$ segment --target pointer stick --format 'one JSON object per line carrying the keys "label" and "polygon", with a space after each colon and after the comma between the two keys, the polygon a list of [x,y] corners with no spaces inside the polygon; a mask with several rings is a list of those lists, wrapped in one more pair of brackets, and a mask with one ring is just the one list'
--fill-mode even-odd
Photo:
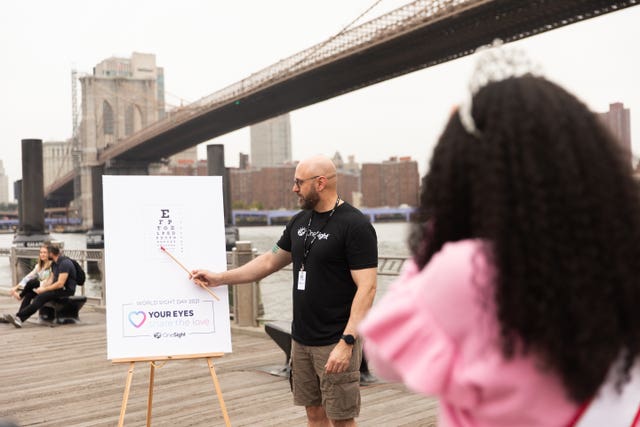
{"label": "pointer stick", "polygon": [[[183,269],[188,273],[191,278],[191,272],[178,260],[169,252],[162,246],[160,246],[160,249],[164,252],[173,260]],[[211,290],[203,283],[199,281],[195,282],[202,287],[204,289],[212,296],[217,300],[220,301],[220,298]]]}

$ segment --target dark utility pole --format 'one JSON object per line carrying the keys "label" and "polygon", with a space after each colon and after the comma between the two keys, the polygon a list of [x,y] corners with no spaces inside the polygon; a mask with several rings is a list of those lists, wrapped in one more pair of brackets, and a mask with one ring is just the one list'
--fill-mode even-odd
{"label": "dark utility pole", "polygon": [[38,247],[44,241],[49,239],[49,235],[45,230],[44,209],[43,153],[42,140],[38,139],[22,139],[22,177],[21,192],[19,200],[19,208],[20,214],[18,231],[13,242],[15,246],[28,247]]}
{"label": "dark utility pole", "polygon": [[224,151],[224,146],[220,144],[207,145],[207,172],[209,176],[221,176],[223,185],[223,197],[226,244],[226,250],[229,251],[234,247],[236,242],[239,238],[238,228],[232,225],[231,210],[231,202],[230,175],[228,170],[225,166]]}

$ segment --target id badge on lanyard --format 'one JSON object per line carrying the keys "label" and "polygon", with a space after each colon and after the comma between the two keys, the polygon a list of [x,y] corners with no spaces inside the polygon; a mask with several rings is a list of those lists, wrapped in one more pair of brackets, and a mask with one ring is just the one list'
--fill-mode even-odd
{"label": "id badge on lanyard", "polygon": [[305,290],[306,278],[306,271],[304,270],[300,270],[298,276],[297,289],[302,291]]}
{"label": "id badge on lanyard", "polygon": [[308,247],[307,246],[307,239],[310,233],[311,225],[313,218],[313,210],[310,216],[306,230],[303,245],[304,250],[302,264],[298,274],[297,290],[304,291],[306,286],[306,274],[305,265],[307,258],[312,246],[316,241],[318,234],[322,231],[333,215],[341,200],[339,196],[338,197],[335,204],[326,221],[318,231],[314,233],[313,237]]}

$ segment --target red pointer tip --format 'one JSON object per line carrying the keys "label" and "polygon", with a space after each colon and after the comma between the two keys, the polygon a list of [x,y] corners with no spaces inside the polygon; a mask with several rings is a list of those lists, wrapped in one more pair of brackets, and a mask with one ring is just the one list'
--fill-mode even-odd
{"label": "red pointer tip", "polygon": [[166,251],[166,249],[162,246],[160,246],[160,248],[162,251]]}

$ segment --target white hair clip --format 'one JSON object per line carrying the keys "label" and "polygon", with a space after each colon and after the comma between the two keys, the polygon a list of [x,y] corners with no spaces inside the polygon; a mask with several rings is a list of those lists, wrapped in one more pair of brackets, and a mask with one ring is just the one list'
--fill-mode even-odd
{"label": "white hair clip", "polygon": [[466,100],[459,105],[457,110],[460,122],[464,128],[469,134],[479,138],[481,137],[481,132],[477,128],[474,120],[471,113],[472,97],[469,95]]}
{"label": "white hair clip", "polygon": [[536,75],[542,75],[541,66],[531,60],[522,49],[506,49],[501,39],[495,39],[491,44],[482,46],[476,49],[475,53],[478,57],[469,86],[469,91],[467,97],[458,108],[458,114],[461,124],[468,133],[478,138],[482,136],[475,123],[472,113],[472,99],[480,89],[490,83],[513,77],[519,77],[527,74]]}

